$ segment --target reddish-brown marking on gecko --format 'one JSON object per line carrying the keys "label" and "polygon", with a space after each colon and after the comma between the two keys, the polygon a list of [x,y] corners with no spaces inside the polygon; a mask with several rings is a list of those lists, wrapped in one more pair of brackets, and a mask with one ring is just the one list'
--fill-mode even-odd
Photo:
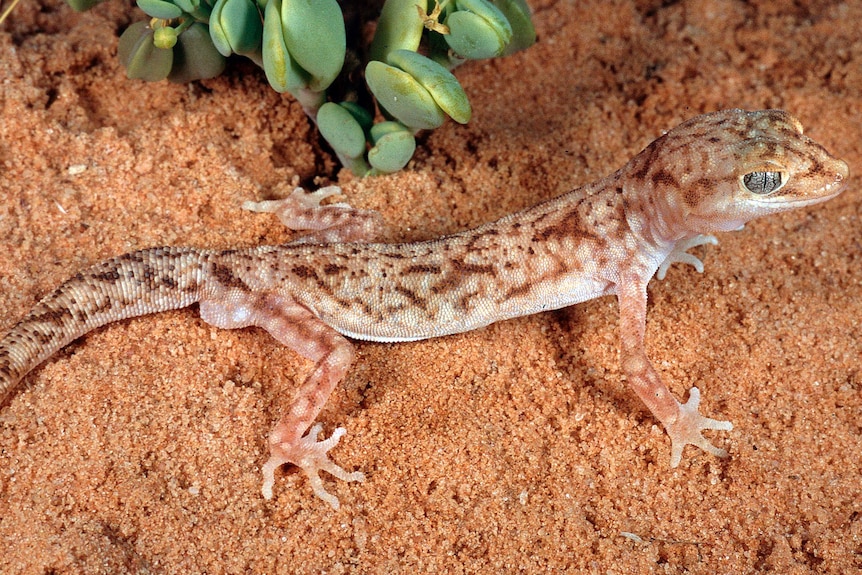
{"label": "reddish-brown marking on gecko", "polygon": [[320,425],[312,425],[333,388],[345,377],[353,358],[352,346],[344,336],[375,341],[409,341],[472,330],[504,319],[567,306],[604,295],[618,296],[622,364],[628,383],[666,429],[672,441],[671,464],[678,465],[685,444],[692,444],[716,455],[726,455],[701,435],[702,429],[732,429],[730,423],[705,418],[698,413],[699,391],[693,387],[687,404],[679,404],[662,382],[645,352],[646,284],[657,271],[660,278],[670,262],[687,262],[702,270],[701,262],[685,250],[715,239],[704,234],[734,230],[755,217],[821,202],[840,193],[849,174],[846,164],[803,135],[800,123],[785,112],[728,110],[693,118],[659,138],[617,172],[601,180],[484,226],[435,240],[401,244],[366,243],[379,235],[383,220],[375,212],[355,210],[344,204],[320,205],[322,199],[340,192],[333,187],[307,194],[298,189],[284,200],[246,204],[251,211],[274,213],[290,228],[309,232],[289,244],[219,252],[186,248],[154,248],[120,256],[74,276],[41,302],[0,341],[0,404],[8,398],[21,378],[62,346],[101,324],[199,302],[201,317],[222,329],[257,325],[315,365],[298,390],[289,409],[269,435],[270,458],[264,466],[264,495],[271,498],[276,469],[284,463],[296,464],[307,474],[315,493],[335,507],[339,502],[324,489],[318,473],[322,469],[344,480],[361,480],[362,473],[349,473],[329,460],[327,453],[345,431],[340,427],[327,440],[317,441]]}

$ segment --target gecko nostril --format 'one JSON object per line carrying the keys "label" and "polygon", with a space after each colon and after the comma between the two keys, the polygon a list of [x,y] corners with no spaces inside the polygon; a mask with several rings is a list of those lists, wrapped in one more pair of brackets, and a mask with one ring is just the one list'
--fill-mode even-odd
{"label": "gecko nostril", "polygon": [[837,163],[838,175],[839,179],[845,179],[849,177],[849,165],[843,160],[838,159]]}

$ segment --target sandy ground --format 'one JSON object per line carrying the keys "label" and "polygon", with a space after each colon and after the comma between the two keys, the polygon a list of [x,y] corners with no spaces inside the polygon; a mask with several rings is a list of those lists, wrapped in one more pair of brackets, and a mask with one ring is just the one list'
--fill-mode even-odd
{"label": "sandy ground", "polygon": [[[0,415],[0,573],[752,573],[857,573],[862,571],[862,374],[862,254],[859,179],[853,175],[846,193],[827,204],[762,220],[697,252],[706,260],[706,274],[679,265],[652,286],[647,348],[677,398],[695,384],[704,392],[704,412],[734,421],[734,431],[712,435],[732,456],[722,461],[687,447],[681,467],[668,469],[669,439],[624,384],[618,362],[616,301],[606,297],[569,309],[506,322],[469,334],[410,344],[357,344],[358,360],[321,415],[327,434],[338,424],[349,430],[332,457],[369,477],[363,485],[324,479],[343,504],[337,513],[312,495],[306,479],[293,468],[279,472],[272,502],[259,495],[266,434],[310,365],[257,329],[220,331],[202,322],[194,308],[113,324],[85,336],[32,373]],[[401,239],[425,239],[476,225],[609,174],[667,128],[699,113],[730,107],[787,109],[801,119],[809,134],[860,172],[862,148],[862,2],[532,1],[540,42],[510,59],[467,64],[457,71],[476,112],[468,127],[450,123],[422,138],[415,158],[403,173],[359,181],[338,168],[291,97],[274,94],[255,67],[239,62],[218,79],[185,85],[126,81],[115,56],[117,35],[139,12],[114,1],[79,16],[57,0],[24,0],[0,30],[0,333],[61,281],[91,263],[135,249],[165,244],[223,248],[282,242],[293,236],[272,218],[240,211],[242,201],[284,196],[296,182],[311,186],[340,182],[353,205],[380,210]]]}

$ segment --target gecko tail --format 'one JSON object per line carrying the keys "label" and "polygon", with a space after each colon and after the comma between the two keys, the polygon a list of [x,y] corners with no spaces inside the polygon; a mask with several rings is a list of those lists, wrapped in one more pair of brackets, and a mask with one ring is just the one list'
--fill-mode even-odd
{"label": "gecko tail", "polygon": [[23,377],[54,353],[79,337],[100,326],[124,319],[188,306],[200,299],[200,287],[206,252],[191,248],[170,248],[166,247],[140,250],[109,259],[73,276],[44,298],[0,340],[0,405],[5,404]]}

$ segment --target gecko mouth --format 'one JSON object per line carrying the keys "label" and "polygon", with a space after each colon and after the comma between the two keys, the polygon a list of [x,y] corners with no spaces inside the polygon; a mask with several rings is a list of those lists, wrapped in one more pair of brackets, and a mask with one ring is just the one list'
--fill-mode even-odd
{"label": "gecko mouth", "polygon": [[805,197],[800,198],[798,197],[787,196],[772,198],[752,199],[751,202],[758,205],[767,206],[781,205],[790,208],[802,207],[826,201],[839,195],[844,189],[846,185],[846,179],[839,175],[834,182],[828,184],[818,189]]}

